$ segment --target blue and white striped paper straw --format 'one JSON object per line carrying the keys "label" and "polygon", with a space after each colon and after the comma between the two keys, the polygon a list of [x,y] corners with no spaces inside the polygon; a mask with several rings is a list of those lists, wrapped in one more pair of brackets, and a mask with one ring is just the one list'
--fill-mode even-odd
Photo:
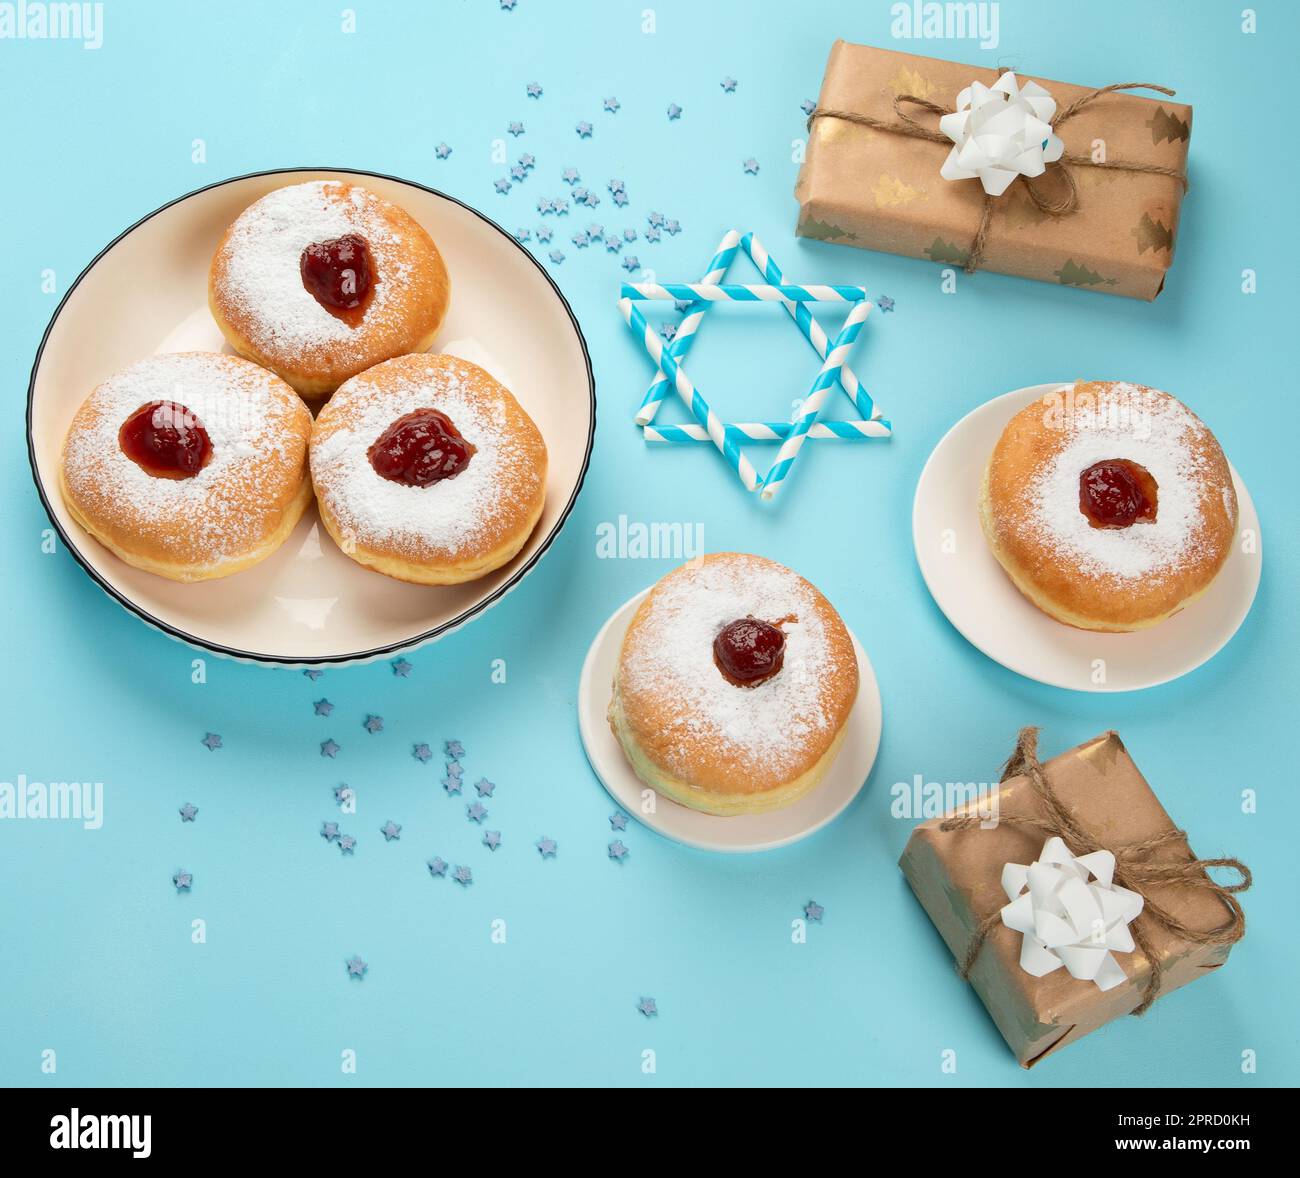
{"label": "blue and white striped paper straw", "polygon": [[[783,305],[823,361],[829,348],[829,341],[826,333],[805,303],[783,300]],[[751,232],[741,237],[741,245],[769,284],[779,285],[784,282],[782,271],[772,259],[759,239]],[[848,365],[843,365],[838,380],[864,419],[880,419],[881,412]],[[820,436],[814,432],[811,436]]]}
{"label": "blue and white striped paper straw", "polygon": [[865,301],[855,304],[825,358],[822,368],[813,384],[809,394],[800,407],[793,429],[782,445],[775,461],[765,477],[760,492],[762,500],[769,501],[775,496],[790,470],[825,400],[830,387],[836,383],[838,376],[872,306],[871,302]]}
{"label": "blue and white striped paper straw", "polygon": [[867,293],[864,287],[844,285],[746,284],[670,284],[639,283],[622,285],[621,298],[648,301],[670,301],[685,300],[714,302],[729,301],[857,302],[866,299]]}
{"label": "blue and white striped paper straw", "polygon": [[724,425],[697,390],[687,375],[668,352],[660,338],[629,299],[623,298],[618,301],[618,307],[633,334],[641,338],[655,363],[672,382],[680,398],[736,472],[747,490],[754,491],[758,486],[759,480],[753,465],[740,450],[735,438],[727,434]]}
{"label": "blue and white striped paper straw", "polygon": [[[853,441],[891,437],[890,423],[881,419],[858,421],[828,421],[815,423],[808,429],[808,437],[816,439],[834,439]],[[647,425],[642,433],[646,443],[667,444],[709,443],[712,439],[704,427],[691,423],[671,425]],[[725,424],[726,431],[755,442],[777,442],[785,440],[794,431],[794,425],[784,422],[744,422]]]}
{"label": "blue and white striped paper straw", "polygon": [[[738,231],[731,229],[724,235],[701,281],[705,284],[715,284],[721,282],[735,257],[741,239]],[[703,318],[706,302],[693,302],[677,328],[676,333],[667,350],[676,358],[684,357],[689,350]],[[645,425],[653,420],[662,401],[668,396],[670,381],[660,370],[650,385],[635,418],[637,425]]]}

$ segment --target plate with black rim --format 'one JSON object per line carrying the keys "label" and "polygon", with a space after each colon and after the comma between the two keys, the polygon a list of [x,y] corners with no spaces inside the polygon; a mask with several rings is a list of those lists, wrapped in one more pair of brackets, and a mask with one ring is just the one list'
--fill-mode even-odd
{"label": "plate with black rim", "polygon": [[[73,283],[56,309],[35,357],[28,393],[27,430],[31,471],[46,511],[70,553],[109,595],[148,624],[192,645],[241,660],[310,665],[368,661],[436,639],[475,618],[515,587],[544,556],[572,509],[589,464],[595,426],[595,386],[586,342],[568,302],[542,266],[506,231],[462,201],[408,180],[352,169],[295,167],[235,177],[184,195],[145,216],[107,245]],[[545,510],[532,536],[511,563],[479,580],[451,587],[414,586],[368,571],[334,546],[312,507],[280,550],[253,568],[230,577],[192,584],[177,583],[134,568],[104,549],[70,517],[59,495],[59,459],[65,433],[79,404],[96,384],[147,355],[188,350],[231,352],[207,308],[207,277],[212,254],[226,226],[247,206],[277,187],[316,179],[347,179],[406,209],[433,236],[449,268],[453,299],[433,350],[457,355],[483,367],[514,393],[546,438],[549,459]]]}

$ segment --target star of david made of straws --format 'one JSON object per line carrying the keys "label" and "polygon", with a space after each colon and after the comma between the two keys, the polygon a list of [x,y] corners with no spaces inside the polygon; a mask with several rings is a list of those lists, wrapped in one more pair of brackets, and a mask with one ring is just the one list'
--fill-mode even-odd
{"label": "star of david made of straws", "polygon": [[[747,490],[758,491],[764,501],[774,498],[807,438],[865,439],[890,437],[893,429],[845,361],[872,306],[861,286],[790,285],[756,236],[731,230],[724,236],[700,284],[624,284],[618,306],[634,335],[640,338],[659,371],[649,387],[635,420],[644,427],[647,442],[712,442],[726,458]],[[722,422],[681,366],[710,304],[717,301],[780,303],[824,362],[792,422]],[[670,343],[663,342],[634,304],[640,300],[670,300],[686,303],[686,313]],[[808,304],[819,301],[849,303],[851,312],[836,336],[830,337],[813,316]],[[823,422],[817,420],[832,387],[838,385],[855,406],[861,419]],[[723,285],[731,263],[742,248],[765,279],[765,285]],[[659,407],[674,389],[696,421],[692,424],[669,426],[652,425]],[[780,449],[770,469],[761,478],[740,447],[742,441],[781,442]]]}

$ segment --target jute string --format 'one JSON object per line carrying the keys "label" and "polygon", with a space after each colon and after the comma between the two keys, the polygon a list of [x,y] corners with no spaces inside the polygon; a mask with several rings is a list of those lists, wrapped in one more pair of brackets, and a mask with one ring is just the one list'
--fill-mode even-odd
{"label": "jute string", "polygon": [[[1248,889],[1253,881],[1250,870],[1237,858],[1192,859],[1170,862],[1151,862],[1152,853],[1163,846],[1186,842],[1186,832],[1175,828],[1154,837],[1110,847],[1085,829],[1061,802],[1048,782],[1037,754],[1038,728],[1028,726],[1020,731],[1015,748],[1002,773],[1001,782],[1017,776],[1026,776],[1043,811],[1042,816],[1000,815],[998,823],[1035,830],[1048,837],[1059,836],[1077,857],[1104,849],[1115,856],[1114,882],[1143,896],[1143,911],[1130,927],[1135,943],[1149,962],[1150,972],[1144,984],[1142,1003],[1131,1013],[1141,1016],[1159,996],[1163,979],[1163,966],[1150,941],[1150,925],[1157,925],[1186,942],[1200,945],[1233,944],[1245,934],[1246,918],[1234,894]],[[1152,899],[1147,889],[1168,884],[1214,892],[1230,913],[1223,923],[1209,930],[1194,929]],[[1000,909],[980,921],[958,971],[967,979],[990,933],[1001,924]],[[940,824],[940,831],[964,831],[980,826],[981,818],[975,813],[948,818]],[[1231,885],[1218,884],[1205,870],[1214,866],[1236,870],[1240,881]]]}
{"label": "jute string", "polygon": [[[1096,160],[1090,155],[1065,152],[1038,177],[1022,177],[1029,196],[1040,211],[1053,217],[1073,214],[1079,207],[1077,184],[1071,171],[1071,167],[1095,167],[1128,172],[1164,175],[1179,180],[1186,192],[1189,182],[1183,170],[1167,166],[1119,160]],[[900,122],[890,122],[862,112],[816,107],[807,119],[809,132],[818,118],[835,118],[881,131],[952,146],[952,141],[941,132],[925,126],[903,110],[905,104],[942,116],[954,112],[911,93],[894,97],[893,109]],[[1083,109],[1103,95],[1133,89],[1148,89],[1173,97],[1174,90],[1153,83],[1130,82],[1108,85],[1087,93],[1056,113],[1050,124],[1056,131]],[[981,215],[964,268],[966,273],[974,273],[982,262],[996,198],[985,194]],[[1049,189],[1054,186],[1058,189],[1054,196]]]}

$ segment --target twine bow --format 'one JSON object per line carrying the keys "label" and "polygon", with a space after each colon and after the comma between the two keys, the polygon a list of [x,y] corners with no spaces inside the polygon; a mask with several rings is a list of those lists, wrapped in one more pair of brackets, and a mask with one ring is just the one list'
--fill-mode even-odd
{"label": "twine bow", "polygon": [[[1078,188],[1070,167],[1091,167],[1168,176],[1179,180],[1185,192],[1189,186],[1186,174],[1179,169],[1167,166],[1119,160],[1097,160],[1088,155],[1065,152],[1038,177],[1021,177],[1029,196],[1037,208],[1048,216],[1072,215],[1079,207]],[[911,93],[894,97],[893,111],[902,122],[888,122],[866,113],[817,106],[808,117],[807,127],[810,132],[816,119],[827,117],[839,119],[891,134],[898,134],[951,146],[949,137],[922,124],[902,109],[904,105],[911,105],[941,116],[955,112]],[[1136,89],[1148,89],[1172,97],[1176,91],[1154,83],[1130,82],[1109,85],[1091,91],[1056,113],[1050,124],[1055,131],[1101,96],[1115,92]],[[982,261],[996,199],[986,193],[979,222],[963,269],[969,274],[978,269]],[[1053,197],[1045,182],[1058,184],[1059,192]]]}
{"label": "twine bow", "polygon": [[[1144,985],[1142,1002],[1131,1013],[1141,1016],[1159,996],[1163,978],[1163,967],[1150,941],[1149,921],[1187,942],[1202,945],[1233,944],[1245,934],[1246,917],[1234,894],[1249,889],[1253,879],[1250,871],[1238,858],[1190,859],[1177,862],[1152,862],[1152,852],[1161,847],[1186,842],[1186,832],[1175,828],[1154,837],[1118,846],[1108,846],[1081,826],[1052,790],[1037,755],[1038,728],[1026,727],[1020,731],[1015,748],[1002,773],[1001,782],[1017,776],[1026,776],[1044,812],[1044,817],[1002,815],[998,821],[1062,838],[1075,856],[1105,850],[1115,855],[1114,882],[1144,896],[1143,911],[1130,927],[1135,943],[1150,962],[1150,974]],[[1209,890],[1217,896],[1229,911],[1228,920],[1209,930],[1194,929],[1152,900],[1148,889],[1162,884]],[[1001,923],[1000,908],[980,921],[958,973],[966,980],[988,936]],[[945,832],[968,830],[980,826],[981,816],[970,814],[945,819],[938,828]],[[1206,869],[1212,867],[1230,868],[1238,873],[1240,882],[1224,886],[1211,878]]]}

